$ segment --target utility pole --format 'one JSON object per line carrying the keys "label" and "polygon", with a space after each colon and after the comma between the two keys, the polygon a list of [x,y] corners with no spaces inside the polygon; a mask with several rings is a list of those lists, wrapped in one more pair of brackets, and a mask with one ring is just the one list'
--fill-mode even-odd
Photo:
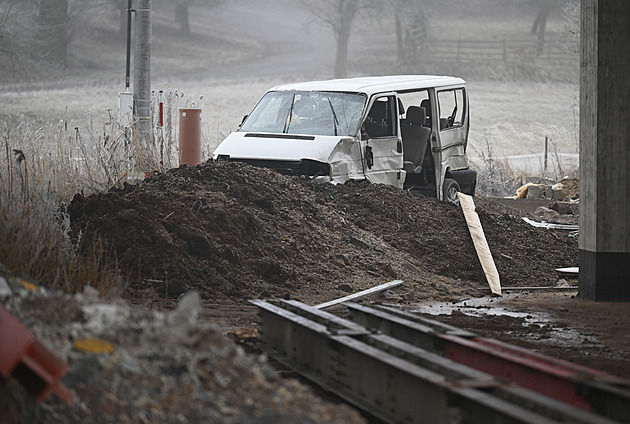
{"label": "utility pole", "polygon": [[134,65],[134,107],[140,138],[145,142],[149,142],[150,138],[151,124],[151,96],[150,73],[151,43],[151,0],[137,0],[135,12],[136,16],[135,21],[136,25]]}

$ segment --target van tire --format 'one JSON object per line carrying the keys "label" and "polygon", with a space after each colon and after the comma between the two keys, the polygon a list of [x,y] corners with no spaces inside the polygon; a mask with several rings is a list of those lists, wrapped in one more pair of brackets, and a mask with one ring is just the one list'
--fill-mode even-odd
{"label": "van tire", "polygon": [[454,204],[459,204],[458,192],[460,192],[460,187],[456,180],[449,178],[445,178],[443,185],[443,200],[450,202]]}

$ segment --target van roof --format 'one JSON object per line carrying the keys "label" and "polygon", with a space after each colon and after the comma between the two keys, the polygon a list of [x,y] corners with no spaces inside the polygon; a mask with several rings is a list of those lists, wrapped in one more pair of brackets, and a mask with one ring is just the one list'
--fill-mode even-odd
{"label": "van roof", "polygon": [[383,92],[394,91],[402,91],[435,87],[439,87],[459,85],[464,85],[466,81],[457,77],[428,75],[394,75],[390,76],[363,77],[315,81],[287,84],[277,86],[270,89],[269,91],[278,91],[291,90],[314,91],[356,92],[370,95]]}

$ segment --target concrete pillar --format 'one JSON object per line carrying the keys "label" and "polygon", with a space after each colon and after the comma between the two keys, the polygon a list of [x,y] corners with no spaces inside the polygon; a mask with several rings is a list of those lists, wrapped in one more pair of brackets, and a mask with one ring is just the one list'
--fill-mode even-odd
{"label": "concrete pillar", "polygon": [[581,23],[580,154],[580,230],[579,285],[580,297],[595,300],[630,300],[630,54],[630,0],[581,0]]}

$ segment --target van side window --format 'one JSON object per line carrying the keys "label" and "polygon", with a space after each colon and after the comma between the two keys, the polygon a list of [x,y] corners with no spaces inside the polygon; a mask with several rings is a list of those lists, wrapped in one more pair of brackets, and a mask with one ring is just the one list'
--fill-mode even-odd
{"label": "van side window", "polygon": [[371,138],[389,137],[393,137],[397,135],[397,128],[396,124],[397,120],[397,116],[395,104],[396,98],[393,96],[387,96],[385,97],[381,97],[375,100],[368,114],[364,125],[366,131]]}
{"label": "van side window", "polygon": [[465,93],[463,88],[458,89],[438,92],[438,98],[440,130],[456,127],[461,127],[464,123],[465,99]]}
{"label": "van side window", "polygon": [[398,92],[398,99],[403,104],[401,108],[399,104],[399,112],[401,117],[400,122],[401,126],[407,123],[407,117],[406,113],[410,107],[423,107],[425,112],[425,118],[423,126],[431,127],[431,105],[428,90],[421,90],[417,91]]}

